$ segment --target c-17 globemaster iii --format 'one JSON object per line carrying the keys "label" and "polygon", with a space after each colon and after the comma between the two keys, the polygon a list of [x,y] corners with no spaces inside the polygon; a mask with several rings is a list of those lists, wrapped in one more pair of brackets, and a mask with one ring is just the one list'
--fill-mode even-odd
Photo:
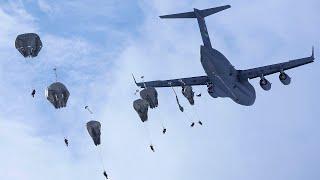
{"label": "c-17 globemaster iii", "polygon": [[283,71],[290,69],[310,63],[314,62],[314,49],[312,49],[312,56],[303,58],[291,60],[283,63],[276,64],[245,70],[237,70],[222,53],[212,47],[204,18],[208,16],[232,7],[229,5],[206,9],[202,10],[194,9],[194,11],[190,12],[175,14],[160,16],[160,18],[196,18],[199,26],[203,42],[200,49],[202,66],[207,75],[197,77],[183,78],[168,80],[161,80],[135,83],[141,88],[150,87],[166,87],[202,85],[206,85],[208,89],[208,93],[214,98],[223,97],[229,97],[235,102],[242,105],[249,106],[254,104],[256,97],[255,88],[249,83],[248,79],[260,78],[260,86],[267,91],[271,89],[271,84],[265,77],[265,76],[276,73],[280,73],[279,76],[280,81],[285,85],[290,84],[291,78]]}

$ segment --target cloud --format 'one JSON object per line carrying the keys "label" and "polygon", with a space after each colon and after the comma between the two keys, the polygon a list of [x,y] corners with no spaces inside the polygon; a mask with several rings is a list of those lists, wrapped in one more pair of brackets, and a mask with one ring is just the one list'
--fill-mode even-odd
{"label": "cloud", "polygon": [[52,5],[43,0],[38,0],[38,5],[41,11],[47,14],[51,14],[55,11],[56,11],[52,6]]}
{"label": "cloud", "polygon": [[1,9],[0,10],[0,19],[2,27],[1,33],[0,46],[2,48],[7,47],[8,44],[13,46],[13,43],[12,43],[14,39],[22,30],[28,32],[37,31],[37,30],[34,25],[35,23],[35,18],[33,17],[25,11],[21,5],[12,3],[8,3],[10,4],[3,4]]}

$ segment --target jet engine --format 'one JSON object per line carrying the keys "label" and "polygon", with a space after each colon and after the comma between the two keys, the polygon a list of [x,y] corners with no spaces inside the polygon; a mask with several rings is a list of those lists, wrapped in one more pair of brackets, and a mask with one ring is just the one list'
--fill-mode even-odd
{"label": "jet engine", "polygon": [[291,77],[285,73],[283,72],[281,72],[279,76],[279,79],[283,85],[289,85],[291,81]]}
{"label": "jet engine", "polygon": [[263,77],[262,77],[260,81],[260,85],[263,90],[268,91],[271,89],[271,84],[268,80]]}

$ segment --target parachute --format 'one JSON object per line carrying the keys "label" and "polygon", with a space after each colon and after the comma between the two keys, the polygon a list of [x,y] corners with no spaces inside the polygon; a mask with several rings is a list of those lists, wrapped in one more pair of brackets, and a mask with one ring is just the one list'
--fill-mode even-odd
{"label": "parachute", "polygon": [[[133,107],[138,114],[142,122],[145,123],[148,119],[148,112],[149,104],[147,100],[142,99],[138,99],[133,102]],[[150,146],[149,146],[152,151],[155,152],[154,147],[152,144],[151,136],[149,131],[149,127],[148,129],[147,124],[145,124],[145,127],[147,131],[147,134],[149,138],[150,142]]]}
{"label": "parachute", "polygon": [[33,33],[25,33],[27,34],[22,34],[17,36],[15,43],[15,46],[16,48],[25,58],[30,57],[36,57],[40,51],[42,47],[42,43],[40,38],[37,34]]}
{"label": "parachute", "polygon": [[96,121],[89,121],[87,124],[87,129],[89,134],[93,140],[95,145],[97,146],[101,144],[101,138],[100,140],[101,132],[101,126],[100,122]]}
{"label": "parachute", "polygon": [[182,87],[182,93],[188,100],[191,105],[194,105],[194,93],[191,86],[186,86]]}
{"label": "parachute", "polygon": [[144,122],[148,120],[148,105],[149,107],[148,101],[147,101],[143,99],[138,99],[133,102],[133,106],[135,110],[138,114],[142,122]]}
{"label": "parachute", "polygon": [[148,102],[151,109],[158,107],[158,94],[155,88],[153,87],[148,87],[140,91],[140,95],[142,99],[146,100]]}
{"label": "parachute", "polygon": [[[192,88],[192,86],[182,86],[182,94],[187,98],[189,102],[193,107],[193,109],[198,120],[199,118],[200,119],[195,106],[193,106],[194,104],[194,94],[195,94]],[[199,120],[198,123],[198,124],[202,126],[203,125],[202,121]],[[194,127],[195,123],[193,122],[192,121],[191,127]],[[201,97],[201,92],[200,94],[196,95],[197,97]]]}
{"label": "parachute", "polygon": [[[45,91],[45,95],[47,99],[55,108],[55,109],[59,109],[65,107],[66,107],[68,99],[70,95],[69,91],[68,90],[65,85],[60,82],[57,82],[57,77],[56,68],[53,69],[55,73],[56,82],[52,83],[50,86],[49,85]],[[67,147],[69,144],[69,140],[68,142],[67,136],[65,136],[64,141]]]}
{"label": "parachute", "polygon": [[[148,87],[144,86],[147,88],[144,88],[144,89],[140,91],[140,97],[148,102],[150,108],[152,109],[158,107],[158,94],[155,88],[153,87]],[[162,126],[163,128],[162,133],[165,134],[167,130],[165,127],[164,119],[163,121],[162,119]]]}
{"label": "parachute", "polygon": [[[30,57],[31,57],[33,58],[37,56],[40,51],[42,47],[42,43],[39,36],[37,34],[33,33],[25,33],[27,34],[22,34],[18,35],[15,41],[15,47],[25,58]],[[31,95],[34,99],[36,92],[36,90],[34,86],[34,82],[32,82],[32,90]],[[32,68],[32,64],[30,64],[31,66]]]}
{"label": "parachute", "polygon": [[176,96],[176,101],[178,105],[180,111],[183,112],[184,112],[184,108],[183,107],[180,103],[177,95]]}
{"label": "parachute", "polygon": [[68,90],[65,85],[59,82],[54,82],[56,83],[52,83],[46,90],[46,96],[48,101],[57,109],[61,108],[66,107],[68,99],[70,94]]}
{"label": "parachute", "polygon": [[[100,160],[102,164],[103,170],[103,174],[106,179],[108,179],[108,174],[106,172],[103,158],[101,150],[101,123],[98,121],[92,120],[86,123],[87,130],[92,139],[94,143],[97,148],[99,155]],[[92,113],[94,112],[90,110],[88,106],[85,106],[85,108],[90,114],[91,116],[95,115]]]}
{"label": "parachute", "polygon": [[[184,107],[180,104],[178,96],[173,86],[172,87],[170,82],[169,84],[175,96],[176,100],[178,106],[180,111],[183,113],[191,124],[191,125],[189,126],[194,127],[194,123],[195,124],[187,113],[185,112]],[[191,90],[192,92],[192,89]],[[183,90],[182,91],[183,93]]]}

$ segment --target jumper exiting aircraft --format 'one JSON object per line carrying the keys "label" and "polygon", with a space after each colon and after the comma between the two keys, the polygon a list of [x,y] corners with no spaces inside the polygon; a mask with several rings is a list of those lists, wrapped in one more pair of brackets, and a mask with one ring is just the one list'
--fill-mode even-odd
{"label": "jumper exiting aircraft", "polygon": [[256,97],[255,88],[249,83],[248,79],[260,78],[260,86],[267,91],[271,89],[271,84],[265,77],[265,76],[276,73],[280,73],[279,78],[284,85],[290,84],[291,78],[283,71],[290,69],[310,63],[314,62],[314,49],[312,49],[312,56],[303,58],[291,60],[287,62],[245,70],[236,70],[234,67],[222,53],[212,47],[204,18],[208,16],[232,7],[229,5],[218,7],[202,10],[195,9],[191,12],[160,16],[160,18],[197,18],[203,42],[201,46],[201,63],[207,75],[203,76],[168,80],[162,80],[136,83],[140,88],[151,87],[166,87],[202,85],[206,85],[208,89],[208,93],[214,98],[223,97],[229,97],[235,102],[242,105],[249,106],[254,104]]}

